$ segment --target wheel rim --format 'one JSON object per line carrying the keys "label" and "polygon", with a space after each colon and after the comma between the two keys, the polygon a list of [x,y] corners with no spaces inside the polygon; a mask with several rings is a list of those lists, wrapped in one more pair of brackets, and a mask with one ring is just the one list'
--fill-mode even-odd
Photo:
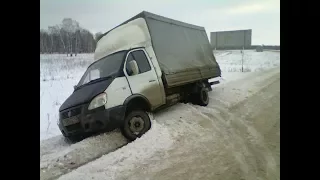
{"label": "wheel rim", "polygon": [[144,128],[144,119],[143,121],[142,117],[138,116],[136,116],[132,117],[129,121],[129,128],[132,133],[136,135],[140,134],[141,132]]}

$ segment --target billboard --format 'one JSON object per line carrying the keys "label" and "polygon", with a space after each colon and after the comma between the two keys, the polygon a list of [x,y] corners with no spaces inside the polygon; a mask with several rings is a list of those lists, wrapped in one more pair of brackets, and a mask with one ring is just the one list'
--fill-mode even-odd
{"label": "billboard", "polygon": [[250,48],[251,44],[252,32],[251,28],[247,30],[243,30],[227,31],[211,32],[210,35],[210,41],[213,48],[214,49],[240,49],[244,48],[246,49]]}

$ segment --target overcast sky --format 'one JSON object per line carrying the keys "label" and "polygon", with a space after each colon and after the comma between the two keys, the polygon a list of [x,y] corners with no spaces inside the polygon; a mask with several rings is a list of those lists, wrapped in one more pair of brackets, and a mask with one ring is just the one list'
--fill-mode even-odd
{"label": "overcast sky", "polygon": [[181,21],[205,27],[209,37],[209,32],[216,31],[246,29],[252,29],[252,44],[280,45],[280,0],[40,0],[40,29],[47,29],[48,26],[60,24],[63,18],[71,18],[79,22],[81,27],[89,30],[93,33],[100,32],[105,32],[142,11],[148,11],[160,15]]}

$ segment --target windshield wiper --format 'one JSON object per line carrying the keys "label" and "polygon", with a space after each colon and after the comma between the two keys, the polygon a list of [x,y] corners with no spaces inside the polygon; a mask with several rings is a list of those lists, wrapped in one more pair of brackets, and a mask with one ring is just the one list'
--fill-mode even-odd
{"label": "windshield wiper", "polygon": [[87,83],[81,85],[76,87],[75,89],[77,89],[75,90],[79,89],[84,86],[92,84],[98,82],[106,80],[111,78],[113,76],[105,76],[107,77],[103,77],[92,80]]}
{"label": "windshield wiper", "polygon": [[97,82],[103,81],[111,78],[113,76],[106,76],[108,77],[103,77],[92,80],[85,84],[91,84]]}

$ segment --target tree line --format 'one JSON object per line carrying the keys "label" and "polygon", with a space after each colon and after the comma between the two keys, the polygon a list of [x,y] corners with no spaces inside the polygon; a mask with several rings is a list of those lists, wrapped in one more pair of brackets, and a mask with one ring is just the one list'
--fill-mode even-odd
{"label": "tree line", "polygon": [[103,34],[99,32],[94,35],[89,31],[81,27],[78,22],[70,18],[64,18],[61,24],[53,26],[49,26],[47,30],[43,29],[40,29],[40,54],[51,53],[61,53],[66,54],[71,56],[80,53],[89,53],[94,52],[96,45],[96,41]]}

